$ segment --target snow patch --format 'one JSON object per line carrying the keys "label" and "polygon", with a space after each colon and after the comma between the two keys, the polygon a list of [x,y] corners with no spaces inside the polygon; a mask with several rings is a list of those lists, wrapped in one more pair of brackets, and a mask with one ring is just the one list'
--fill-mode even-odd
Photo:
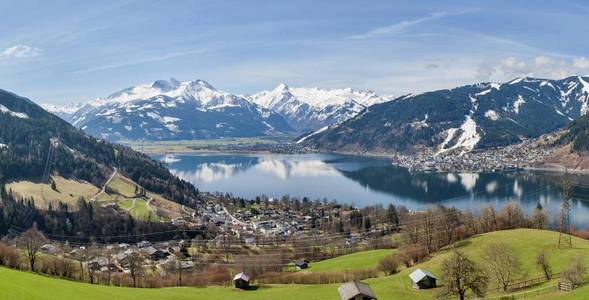
{"label": "snow patch", "polygon": [[14,117],[25,119],[27,119],[29,118],[27,114],[19,112],[16,112],[12,111],[3,105],[0,104],[0,112],[3,113],[8,114]]}
{"label": "snow patch", "polygon": [[487,118],[492,120],[495,121],[499,119],[499,115],[493,110],[487,110],[489,111],[485,112],[485,117],[487,117]]}
{"label": "snow patch", "polygon": [[519,114],[520,107],[524,104],[526,103],[526,102],[520,94],[517,98],[513,105],[513,111],[517,114]]}
{"label": "snow patch", "polygon": [[309,138],[316,135],[321,133],[325,131],[329,128],[329,126],[325,126],[321,128],[310,134],[303,137],[296,142],[297,143],[301,143],[308,139]]}
{"label": "snow patch", "polygon": [[[481,138],[476,129],[477,125],[470,115],[467,115],[465,120],[461,127],[459,128],[451,128],[447,130],[447,136],[445,140],[441,145],[441,149],[437,154],[454,149],[463,149],[462,154],[473,149],[480,140]],[[455,134],[459,129],[461,130],[461,134],[458,138],[457,142],[451,147],[447,149],[443,148],[453,139]]]}

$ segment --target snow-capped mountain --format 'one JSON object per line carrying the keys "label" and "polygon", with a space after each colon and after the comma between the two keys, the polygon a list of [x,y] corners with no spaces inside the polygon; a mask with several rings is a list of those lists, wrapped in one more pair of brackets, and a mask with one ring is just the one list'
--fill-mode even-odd
{"label": "snow-capped mountain", "polygon": [[58,105],[54,104],[44,103],[38,104],[47,111],[52,113],[56,115],[66,121],[70,122],[73,115],[84,106],[87,104],[83,103],[74,103],[76,102],[64,105]]}
{"label": "snow-capped mountain", "polygon": [[527,138],[533,138],[564,127],[571,121],[589,112],[589,77],[574,76],[558,80],[527,78],[520,78],[504,83],[483,83],[401,97],[392,101],[372,106],[360,114],[338,125],[308,137],[301,141],[325,150],[374,151],[400,150],[404,151],[422,147],[429,147],[441,152],[457,149],[461,151],[469,151],[473,149],[501,146],[519,142]]}
{"label": "snow-capped mountain", "polygon": [[371,91],[360,91],[349,88],[339,89],[299,88],[290,87],[283,83],[272,90],[259,92],[249,97],[250,100],[266,108],[277,112],[287,119],[290,125],[296,129],[302,131],[313,130],[327,126],[340,123],[356,115],[367,107],[374,104],[385,101],[375,93]]}
{"label": "snow-capped mountain", "polygon": [[172,78],[139,85],[122,90],[104,98],[97,99],[88,103],[73,114],[69,122],[95,136],[111,140],[130,139],[163,140],[196,139],[228,137],[244,137],[281,134],[293,131],[284,118],[272,111],[249,101],[242,97],[219,90],[202,80],[180,81]]}

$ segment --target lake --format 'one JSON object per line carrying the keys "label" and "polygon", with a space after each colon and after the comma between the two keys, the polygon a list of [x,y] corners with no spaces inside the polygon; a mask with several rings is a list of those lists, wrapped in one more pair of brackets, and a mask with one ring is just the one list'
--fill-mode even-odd
{"label": "lake", "polygon": [[[516,201],[529,213],[540,203],[551,212],[552,218],[560,210],[563,174],[546,172],[530,171],[479,173],[458,172],[453,173],[411,172],[408,169],[396,166],[386,159],[359,156],[332,154],[299,154],[295,155],[210,153],[208,154],[177,154],[153,155],[155,159],[165,163],[172,173],[193,184],[202,191],[230,193],[236,196],[252,199],[260,195],[277,198],[286,195],[297,197],[307,196],[311,199],[325,199],[362,206],[377,204],[387,205],[392,203],[416,210],[424,209],[433,204],[439,204],[477,211],[482,206],[493,205],[499,208],[507,201]],[[589,226],[589,202],[580,197],[588,191],[577,188],[572,203],[572,222],[580,227]],[[570,181],[589,186],[589,176],[569,175]]]}

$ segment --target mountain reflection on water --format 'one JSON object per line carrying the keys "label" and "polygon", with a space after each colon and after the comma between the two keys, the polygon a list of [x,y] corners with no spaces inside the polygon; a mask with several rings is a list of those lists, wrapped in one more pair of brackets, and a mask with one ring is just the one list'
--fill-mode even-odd
{"label": "mountain reflection on water", "polygon": [[[312,199],[325,199],[354,204],[360,206],[393,203],[397,205],[404,205],[411,209],[423,209],[432,204],[439,204],[471,209],[476,212],[481,206],[492,205],[499,207],[505,202],[516,201],[529,213],[540,203],[553,214],[559,210],[561,190],[562,174],[554,173],[524,171],[516,172],[472,173],[465,172],[449,173],[411,172],[405,168],[394,166],[387,159],[333,154],[267,155],[212,153],[210,154],[177,154],[157,155],[153,157],[165,163],[172,172],[181,178],[192,183],[201,190],[225,192],[241,197],[252,198],[261,195],[276,197],[287,195],[294,197],[306,196]],[[589,224],[589,203],[581,198],[587,191],[576,189],[573,204],[573,222],[581,227]],[[572,182],[589,183],[589,175],[569,175]]]}

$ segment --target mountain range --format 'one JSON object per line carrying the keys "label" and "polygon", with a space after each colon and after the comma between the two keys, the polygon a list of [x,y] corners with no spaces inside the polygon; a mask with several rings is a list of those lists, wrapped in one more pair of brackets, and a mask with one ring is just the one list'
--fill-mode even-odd
{"label": "mountain range", "polygon": [[401,97],[391,101],[374,105],[342,123],[314,133],[300,140],[309,146],[326,151],[373,151],[377,152],[398,151],[414,151],[425,147],[441,152],[457,150],[461,152],[482,148],[497,147],[515,143],[563,128],[573,120],[585,115],[589,110],[589,77],[573,76],[559,80],[554,80],[531,78],[518,78],[506,83],[483,83]]}
{"label": "mountain range", "polygon": [[260,92],[248,97],[228,93],[217,89],[203,80],[181,81],[172,78],[168,80],[160,80],[127,88],[104,98],[97,99],[83,104],[72,104],[64,107],[45,103],[43,107],[94,136],[110,140],[174,140],[287,135],[291,135],[342,122],[355,115],[371,104],[383,102],[382,98],[370,91],[366,92],[347,89],[292,88],[282,83],[272,91]]}
{"label": "mountain range", "polygon": [[372,91],[360,91],[349,88],[339,89],[294,88],[282,83],[272,90],[259,92],[249,97],[251,101],[278,113],[286,119],[292,127],[300,131],[308,131],[340,123],[358,114],[367,107],[377,103],[383,102],[385,100]]}

